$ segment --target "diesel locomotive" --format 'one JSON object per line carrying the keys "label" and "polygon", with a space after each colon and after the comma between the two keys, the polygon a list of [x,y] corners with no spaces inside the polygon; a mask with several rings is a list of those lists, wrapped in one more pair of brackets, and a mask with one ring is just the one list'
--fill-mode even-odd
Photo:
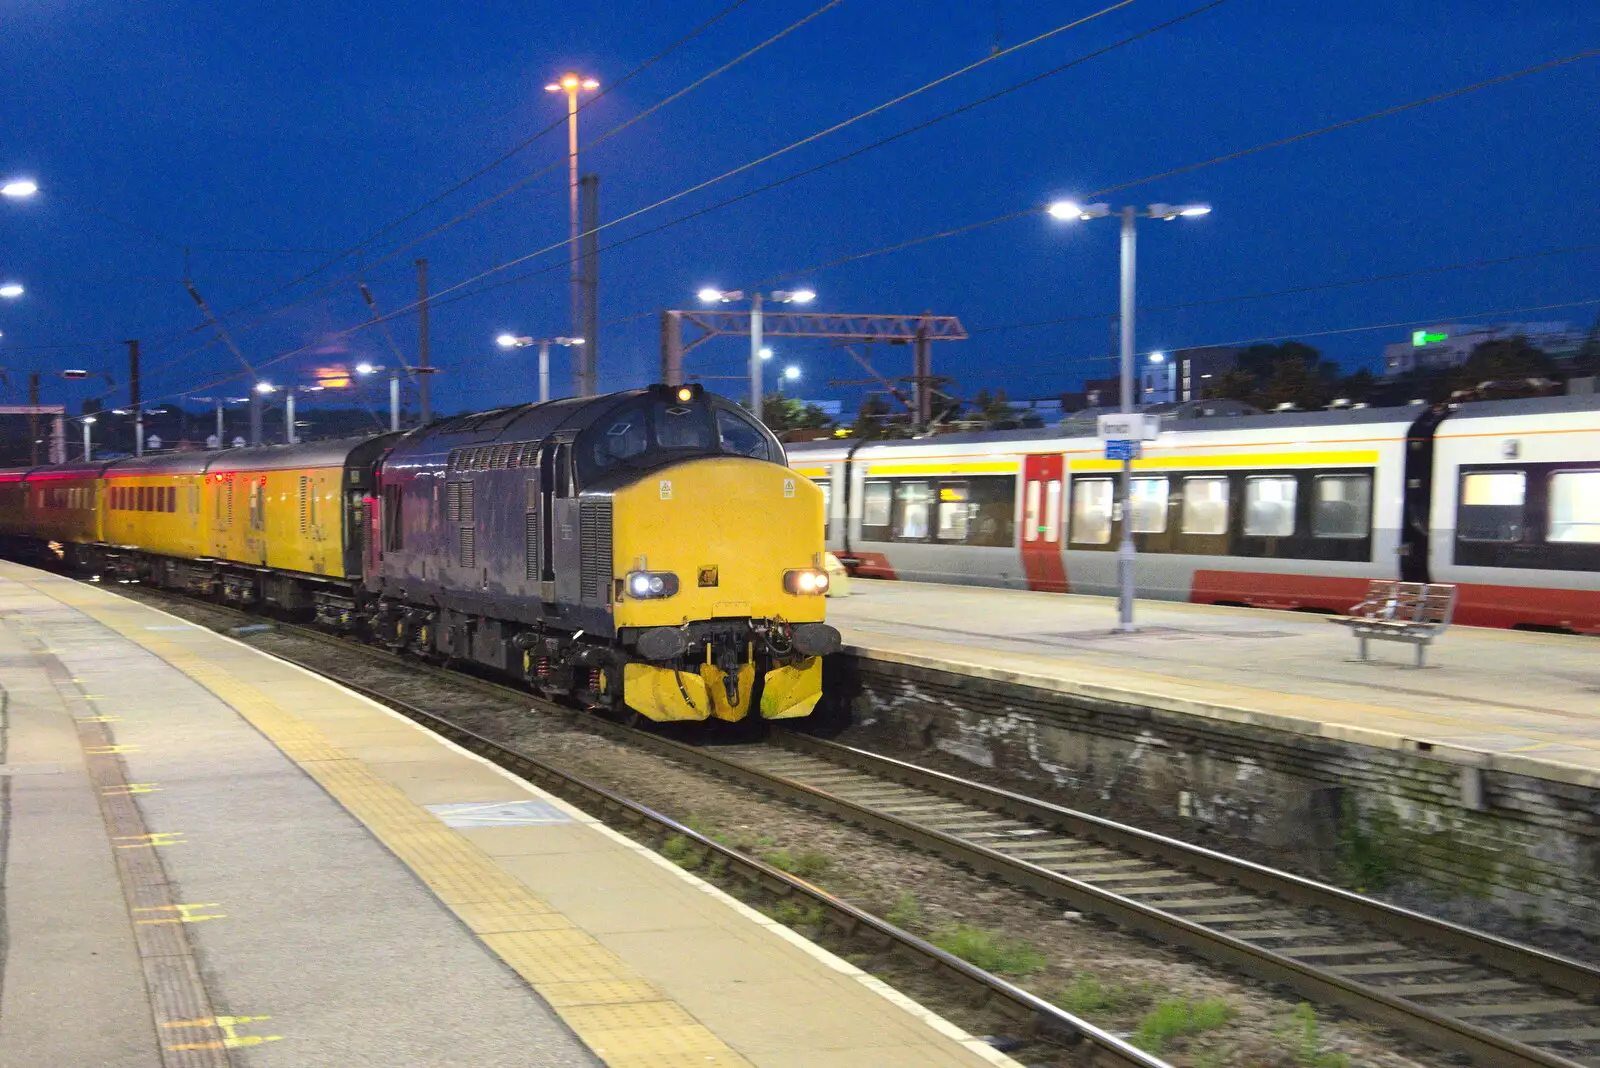
{"label": "diesel locomotive", "polygon": [[0,471],[0,536],[11,555],[41,557],[111,579],[138,581],[304,617],[416,654],[467,661],[518,677],[540,692],[661,721],[801,717],[810,713],[821,695],[821,657],[839,647],[839,633],[823,621],[829,577],[824,565],[822,490],[787,467],[781,444],[737,405],[692,386],[654,388],[519,406],[441,420],[414,431],[300,445],[185,453]]}

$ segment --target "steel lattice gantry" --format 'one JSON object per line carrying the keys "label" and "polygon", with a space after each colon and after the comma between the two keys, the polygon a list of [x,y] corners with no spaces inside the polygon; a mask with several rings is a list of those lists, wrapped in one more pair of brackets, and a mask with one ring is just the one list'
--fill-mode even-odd
{"label": "steel lattice gantry", "polygon": [[[838,341],[879,342],[914,345],[917,418],[925,424],[931,416],[931,342],[968,339],[967,332],[955,316],[916,315],[842,314],[778,311],[763,312],[763,332],[764,336],[822,338]],[[715,336],[748,336],[751,326],[751,312],[715,309],[684,310],[664,310],[661,314],[661,378],[665,384],[676,385],[683,381],[683,355]],[[693,338],[684,337],[689,326],[699,331]]]}

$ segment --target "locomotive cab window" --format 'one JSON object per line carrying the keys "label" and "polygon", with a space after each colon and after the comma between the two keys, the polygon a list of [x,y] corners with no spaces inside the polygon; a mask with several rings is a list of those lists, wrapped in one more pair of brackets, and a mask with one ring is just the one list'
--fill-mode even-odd
{"label": "locomotive cab window", "polygon": [[1457,536],[1464,541],[1512,542],[1522,539],[1525,519],[1526,475],[1521,471],[1470,472],[1462,477],[1457,520]]}
{"label": "locomotive cab window", "polygon": [[1071,526],[1071,542],[1075,544],[1102,545],[1109,543],[1113,521],[1114,483],[1112,479],[1076,479],[1073,484]]}
{"label": "locomotive cab window", "polygon": [[1295,530],[1295,513],[1298,481],[1292,476],[1253,476],[1246,479],[1244,534],[1250,536],[1291,537]]}
{"label": "locomotive cab window", "polygon": [[1549,520],[1547,540],[1551,542],[1600,544],[1600,470],[1557,471],[1551,475],[1549,486]]}
{"label": "locomotive cab window", "polygon": [[719,408],[716,412],[716,424],[722,451],[733,455],[753,457],[759,459],[770,459],[769,447],[764,434],[748,419],[743,414]]}
{"label": "locomotive cab window", "polygon": [[784,462],[782,449],[765,429],[737,409],[711,406],[701,398],[684,401],[638,397],[603,416],[581,433],[575,444],[579,481],[584,484],[619,466],[643,469],[697,455],[738,455],[780,463]]}

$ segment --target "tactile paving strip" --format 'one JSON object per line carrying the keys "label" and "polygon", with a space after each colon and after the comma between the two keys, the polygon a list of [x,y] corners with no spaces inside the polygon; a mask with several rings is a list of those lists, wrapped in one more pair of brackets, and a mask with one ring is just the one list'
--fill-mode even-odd
{"label": "tactile paving strip", "polygon": [[750,1062],[604,947],[495,864],[487,855],[355,758],[331,744],[320,731],[246,683],[178,643],[122,621],[120,613],[90,599],[52,593],[160,657],[217,696],[269,738],[394,853],[496,953],[523,977],[605,1063],[617,1068],[750,1068]]}
{"label": "tactile paving strip", "polygon": [[[211,1002],[183,924],[147,922],[180,912],[157,851],[182,837],[149,830],[135,801],[135,786],[129,782],[121,754],[128,750],[116,743],[110,723],[96,712],[73,681],[70,671],[42,646],[32,652],[73,718],[92,786],[96,791],[130,918],[153,1017],[163,1030],[157,1035],[164,1068],[225,1068],[231,1063],[223,1033],[216,1025]],[[177,1024],[183,1032],[166,1030]]]}

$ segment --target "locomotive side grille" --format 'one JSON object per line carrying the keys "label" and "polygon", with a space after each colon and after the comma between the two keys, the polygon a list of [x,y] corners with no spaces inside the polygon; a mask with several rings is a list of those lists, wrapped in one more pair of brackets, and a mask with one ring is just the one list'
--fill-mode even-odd
{"label": "locomotive side grille", "polygon": [[461,509],[461,489],[463,482],[447,482],[446,487],[446,517],[448,522],[459,522]]}
{"label": "locomotive side grille", "polygon": [[583,600],[600,600],[609,593],[612,576],[612,503],[609,498],[589,499],[580,499],[580,593]]}
{"label": "locomotive side grille", "polygon": [[532,511],[525,513],[525,576],[528,581],[537,581],[540,573],[538,556],[539,548],[538,517],[537,512]]}
{"label": "locomotive side grille", "polygon": [[461,483],[460,506],[460,512],[459,521],[466,524],[475,523],[474,492],[475,483],[469,481]]}
{"label": "locomotive side grille", "polygon": [[459,531],[459,566],[464,567],[475,567],[475,527],[461,527]]}

